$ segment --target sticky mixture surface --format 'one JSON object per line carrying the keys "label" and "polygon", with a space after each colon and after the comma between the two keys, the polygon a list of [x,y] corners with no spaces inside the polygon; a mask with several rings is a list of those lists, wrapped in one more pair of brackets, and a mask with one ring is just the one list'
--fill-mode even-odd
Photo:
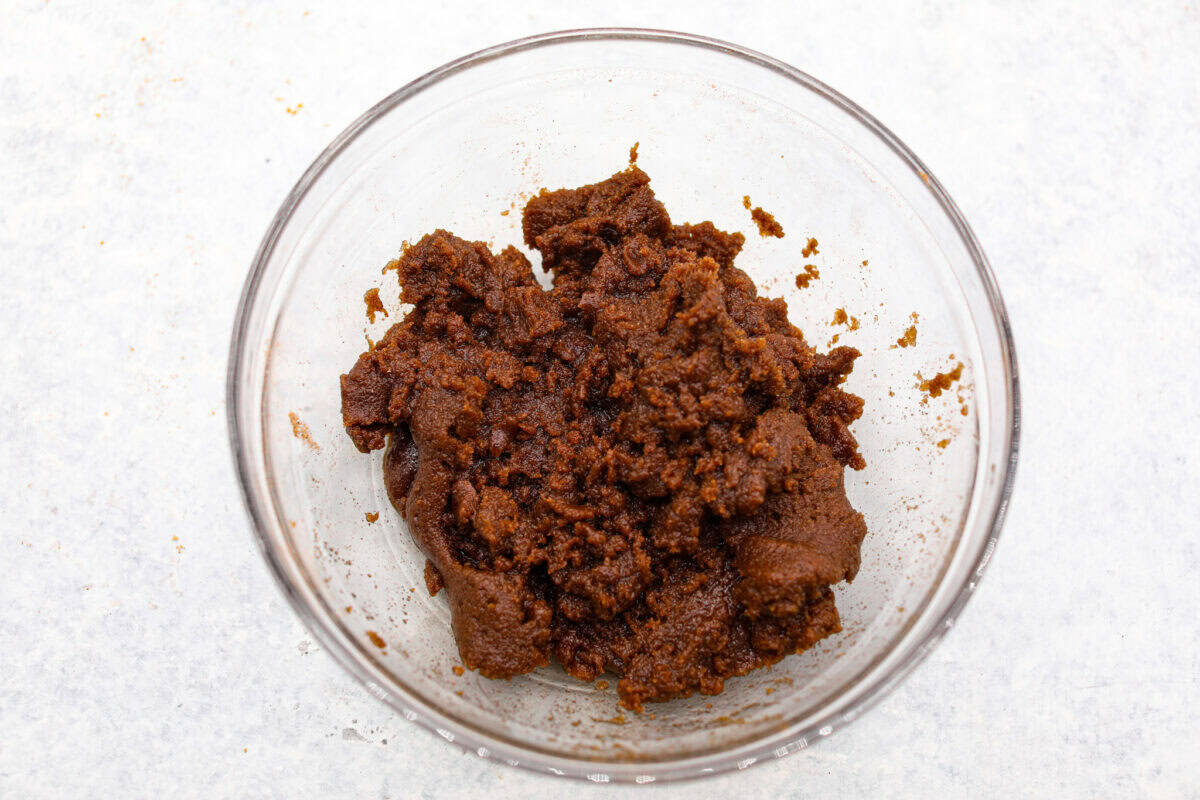
{"label": "sticky mixture surface", "polygon": [[523,235],[554,279],[551,291],[537,284],[529,260],[513,246],[497,254],[440,229],[422,238],[395,263],[404,302],[415,307],[341,378],[344,426],[361,452],[385,447],[384,472],[388,493],[426,557],[427,587],[447,592],[462,663],[488,677],[509,678],[557,660],[572,676],[589,681],[606,672],[619,676],[618,691],[624,707],[723,689],[724,680],[804,650],[841,628],[830,585],[855,577],[866,525],[844,495],[843,468],[864,466],[849,426],[863,412],[861,399],[840,389],[859,352],[846,346],[818,354],[789,322],[783,300],[760,298],[748,276],[733,263],[745,239],[707,223],[674,225],[640,169],[632,167],[598,184],[539,194],[524,207]]}

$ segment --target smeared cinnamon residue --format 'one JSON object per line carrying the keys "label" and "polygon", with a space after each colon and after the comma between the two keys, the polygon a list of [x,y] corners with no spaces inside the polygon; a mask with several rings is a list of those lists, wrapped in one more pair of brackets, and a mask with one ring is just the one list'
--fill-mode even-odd
{"label": "smeared cinnamon residue", "polygon": [[796,286],[801,289],[806,289],[811,281],[819,278],[820,274],[818,269],[815,265],[809,264],[804,266],[804,273],[797,275],[795,279]]}
{"label": "smeared cinnamon residue", "polygon": [[320,451],[320,446],[312,439],[308,426],[293,412],[289,412],[288,416],[291,424],[293,436],[303,441],[307,444],[315,451]]}
{"label": "smeared cinnamon residue", "polygon": [[802,256],[806,258],[818,253],[818,241],[814,238],[809,238],[801,254]]}
{"label": "smeared cinnamon residue", "polygon": [[960,379],[964,368],[963,364],[959,361],[953,369],[947,372],[937,374],[931,378],[926,380],[918,372],[919,389],[932,397],[937,397],[950,388],[954,382]]}
{"label": "smeared cinnamon residue", "polygon": [[366,313],[370,322],[374,324],[377,313],[382,313],[383,317],[388,317],[388,313],[380,300],[378,288],[371,288],[364,293],[364,301],[366,305]]}

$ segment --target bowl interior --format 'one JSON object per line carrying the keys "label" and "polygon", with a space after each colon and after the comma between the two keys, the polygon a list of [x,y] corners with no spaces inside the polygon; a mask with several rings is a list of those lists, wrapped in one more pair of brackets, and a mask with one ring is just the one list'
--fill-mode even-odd
{"label": "bowl interior", "polygon": [[[853,688],[897,665],[947,606],[945,579],[972,566],[982,491],[996,486],[996,426],[1004,421],[1002,368],[995,356],[995,327],[975,265],[927,180],[835,101],[777,71],[716,49],[653,40],[597,41],[582,39],[514,51],[443,74],[349,135],[296,204],[266,259],[247,314],[243,399],[250,461],[261,466],[249,490],[261,496],[260,528],[285,581],[324,640],[380,695],[453,740],[511,755],[518,752],[555,768],[592,761],[642,772],[659,763],[751,752],[755,744],[799,732],[835,707],[851,717]],[[793,322],[823,351],[835,339],[863,351],[847,387],[867,400],[864,417],[854,427],[868,467],[847,474],[848,494],[869,525],[861,570],[853,584],[834,587],[845,630],[808,652],[727,683],[724,693],[653,705],[640,715],[620,710],[612,678],[585,685],[553,666],[506,682],[461,672],[444,596],[429,597],[422,580],[423,559],[384,493],[378,454],[360,455],[342,430],[338,379],[363,349],[403,315],[394,274],[380,271],[403,245],[438,227],[496,246],[521,245],[520,209],[535,191],[597,181],[625,167],[633,143],[654,189],[676,222],[707,220],[747,235],[739,262],[765,295],[785,297]],[[742,202],[745,195],[775,215],[787,233],[782,239],[760,237]],[[919,381],[962,363],[961,379],[937,398],[919,389]],[[368,324],[362,293],[376,286],[390,316]],[[811,263],[821,276],[800,289],[795,279]],[[809,236],[819,240],[817,255],[801,255]],[[836,309],[843,309],[855,324],[833,324]],[[780,749],[803,747],[811,736],[799,736]],[[912,325],[915,345],[897,344]]]}

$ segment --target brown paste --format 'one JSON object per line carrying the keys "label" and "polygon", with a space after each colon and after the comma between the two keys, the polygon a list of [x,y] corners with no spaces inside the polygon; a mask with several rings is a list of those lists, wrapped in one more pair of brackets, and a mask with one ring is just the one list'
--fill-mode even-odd
{"label": "brown paste", "polygon": [[403,301],[415,307],[341,378],[345,428],[360,451],[384,448],[385,486],[428,560],[426,578],[430,591],[446,588],[462,663],[488,677],[507,678],[556,661],[582,681],[615,673],[623,706],[722,690],[724,680],[806,649],[841,628],[830,585],[854,578],[866,525],[844,495],[843,468],[864,466],[848,425],[862,414],[862,400],[839,389],[859,353],[848,346],[818,354],[789,322],[784,301],[760,298],[749,276],[732,264],[745,239],[704,223],[673,225],[641,169],[632,167],[599,184],[539,194],[524,207],[523,235],[554,279],[551,291],[539,286],[527,258],[513,246],[497,254],[439,229],[413,245],[396,263]]}

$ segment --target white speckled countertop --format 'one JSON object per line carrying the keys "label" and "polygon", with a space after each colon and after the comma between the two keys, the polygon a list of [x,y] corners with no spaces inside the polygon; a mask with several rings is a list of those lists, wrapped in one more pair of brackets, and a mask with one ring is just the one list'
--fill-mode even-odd
{"label": "white speckled countertop", "polygon": [[728,3],[615,1],[608,10],[548,2],[431,4],[322,2],[269,9],[258,4],[12,0],[0,33],[0,797],[102,797],[551,798],[570,790],[604,798],[636,789],[571,785],[471,757],[388,712],[323,654],[285,604],[254,547],[230,466],[223,405],[226,349],[237,296],[259,238],[288,189],[323,146],[363,110],[412,77],[472,49],[543,30],[610,24],[687,29],[753,46],[805,69],[867,107],[927,161],[960,205],[988,252],[1010,309],[1022,375],[1025,420],[1016,498],[989,573],[952,634],[904,684],[863,719],[807,752],[698,785],[654,789],[657,797],[692,797],[698,790],[750,798],[919,796],[1200,797],[1200,381],[1200,3],[1030,3],[766,4],[735,13]]}

